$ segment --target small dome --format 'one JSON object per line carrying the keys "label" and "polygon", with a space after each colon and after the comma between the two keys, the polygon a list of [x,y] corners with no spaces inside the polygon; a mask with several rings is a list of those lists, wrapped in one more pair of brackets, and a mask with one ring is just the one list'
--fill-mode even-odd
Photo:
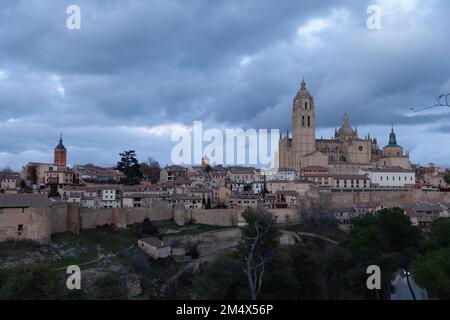
{"label": "small dome", "polygon": [[347,113],[345,113],[342,126],[341,127],[337,132],[338,136],[352,136],[352,137],[356,136],[356,133],[354,129],[350,127],[349,120]]}
{"label": "small dome", "polygon": [[397,144],[396,135],[394,131],[393,125],[392,124],[391,134],[390,132],[389,139],[389,144],[384,147],[385,148],[390,148],[388,147],[395,148],[400,148],[402,147]]}

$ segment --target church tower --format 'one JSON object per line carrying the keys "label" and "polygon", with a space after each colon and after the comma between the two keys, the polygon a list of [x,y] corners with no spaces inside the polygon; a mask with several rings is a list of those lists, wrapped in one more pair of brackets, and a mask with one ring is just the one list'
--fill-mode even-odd
{"label": "church tower", "polygon": [[314,100],[306,88],[305,80],[302,80],[301,87],[294,100],[293,105],[292,127],[293,129],[293,139],[292,143],[294,159],[293,158],[294,164],[293,169],[300,171],[302,167],[302,157],[308,154],[314,153],[316,150],[315,135],[315,117]]}
{"label": "church tower", "polygon": [[66,168],[67,166],[67,150],[64,145],[63,142],[62,135],[61,133],[59,143],[54,150],[54,164],[59,166],[60,167]]}

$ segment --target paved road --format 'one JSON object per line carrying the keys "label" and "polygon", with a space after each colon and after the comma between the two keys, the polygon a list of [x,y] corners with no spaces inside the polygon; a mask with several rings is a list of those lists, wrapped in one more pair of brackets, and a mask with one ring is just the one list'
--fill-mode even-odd
{"label": "paved road", "polygon": [[[393,284],[396,288],[396,292],[391,295],[391,300],[414,300],[409,289],[406,277],[398,273],[394,279]],[[428,300],[427,292],[416,284],[412,276],[409,276],[410,280],[411,286],[415,294],[417,300]]]}

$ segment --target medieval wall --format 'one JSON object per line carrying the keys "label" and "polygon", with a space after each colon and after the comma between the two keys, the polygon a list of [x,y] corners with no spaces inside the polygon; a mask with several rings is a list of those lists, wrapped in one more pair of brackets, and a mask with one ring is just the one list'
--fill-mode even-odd
{"label": "medieval wall", "polygon": [[50,211],[50,228],[53,234],[54,233],[60,233],[65,232],[67,231],[68,211],[68,205],[66,204],[62,204],[46,209]]}
{"label": "medieval wall", "polygon": [[335,192],[331,193],[331,206],[335,208],[342,207],[351,207],[354,203],[361,202],[381,202],[388,206],[403,206],[409,204],[420,202],[429,202],[433,203],[444,202],[450,202],[450,192],[430,192],[426,193],[418,190],[413,191],[405,192],[364,192],[366,193],[358,192],[353,193],[351,192]]}
{"label": "medieval wall", "polygon": [[106,224],[113,224],[120,228],[124,228],[128,225],[142,222],[146,219],[153,221],[167,220],[172,219],[173,215],[172,209],[168,207],[159,207],[145,208],[117,208],[97,209],[81,210],[81,225],[82,229],[91,229]]}
{"label": "medieval wall", "polygon": [[[49,209],[28,209],[24,212],[15,210],[5,210],[0,215],[0,241],[13,240],[32,240],[44,244],[48,243],[50,239],[51,229],[50,215],[51,213]],[[19,226],[23,227],[19,232]]]}
{"label": "medieval wall", "polygon": [[238,214],[244,210],[238,209],[233,210],[229,209],[201,209],[199,210],[186,210],[186,217],[187,221],[192,221],[198,224],[204,224],[220,226],[236,226],[238,219]]}

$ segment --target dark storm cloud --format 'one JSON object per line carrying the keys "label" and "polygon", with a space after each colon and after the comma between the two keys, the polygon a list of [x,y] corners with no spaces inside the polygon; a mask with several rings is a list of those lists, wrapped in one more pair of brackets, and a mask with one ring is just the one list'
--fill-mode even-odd
{"label": "dark storm cloud", "polygon": [[[160,147],[169,144],[170,132],[164,131],[164,137],[134,132],[133,128],[168,126],[178,123],[190,126],[194,120],[203,120],[212,125],[290,129],[292,99],[298,89],[301,78],[305,77],[309,89],[315,97],[318,126],[324,129],[338,127],[344,112],[348,112],[353,125],[360,127],[397,125],[410,126],[426,125],[444,128],[450,117],[449,113],[411,115],[409,108],[433,104],[435,96],[450,90],[450,63],[447,36],[450,25],[446,15],[450,8],[448,1],[435,1],[423,4],[413,0],[331,1],[191,0],[187,1],[173,0],[55,0],[29,1],[3,0],[0,5],[0,161],[10,165],[17,157],[24,163],[34,156],[40,159],[53,147],[55,136],[62,130],[72,142],[73,162],[105,162],[118,150],[128,145],[141,149],[145,156],[159,154],[162,162],[168,162],[169,150]],[[371,31],[366,28],[367,6],[373,3],[382,6],[382,31]],[[82,30],[66,30],[66,9],[69,4],[79,4],[82,15]]]}

